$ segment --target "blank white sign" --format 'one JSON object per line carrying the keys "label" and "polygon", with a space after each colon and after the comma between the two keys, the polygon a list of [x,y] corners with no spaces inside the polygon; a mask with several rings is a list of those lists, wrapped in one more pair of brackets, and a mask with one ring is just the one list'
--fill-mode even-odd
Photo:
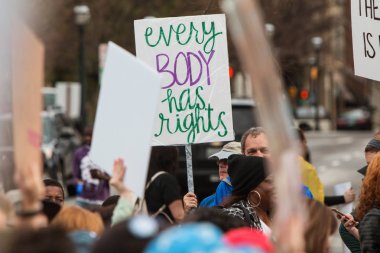
{"label": "blank white sign", "polygon": [[112,42],[109,42],[107,56],[98,103],[91,150],[90,157],[92,161],[110,174],[112,174],[113,161],[118,158],[123,158],[127,167],[127,171],[124,183],[139,196],[143,196],[151,145],[154,122],[160,89],[160,78],[158,74],[148,66],[134,56]]}

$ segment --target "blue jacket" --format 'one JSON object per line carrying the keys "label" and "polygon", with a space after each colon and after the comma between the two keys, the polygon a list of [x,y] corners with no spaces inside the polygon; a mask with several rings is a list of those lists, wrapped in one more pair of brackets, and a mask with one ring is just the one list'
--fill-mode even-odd
{"label": "blue jacket", "polygon": [[209,207],[218,206],[222,203],[225,198],[231,195],[233,189],[230,181],[230,177],[227,177],[227,178],[221,181],[218,186],[215,193],[214,194],[207,197],[201,201],[200,206],[203,207]]}
{"label": "blue jacket", "polygon": [[[220,206],[224,199],[229,196],[231,195],[233,189],[232,185],[230,181],[230,177],[227,177],[227,178],[221,181],[218,186],[215,193],[207,197],[201,201],[199,206],[202,207],[209,207]],[[313,196],[310,190],[307,186],[303,185],[303,191],[305,196],[310,199],[313,199]]]}

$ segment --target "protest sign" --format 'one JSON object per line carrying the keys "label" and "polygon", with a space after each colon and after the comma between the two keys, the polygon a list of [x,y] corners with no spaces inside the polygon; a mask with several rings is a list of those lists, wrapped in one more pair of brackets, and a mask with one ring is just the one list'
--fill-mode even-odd
{"label": "protest sign", "polygon": [[41,116],[42,104],[41,90],[44,83],[44,60],[45,54],[44,45],[28,26],[19,19],[15,19],[12,36],[12,50],[10,55],[12,60],[10,82],[12,86],[8,95],[11,96],[12,106],[12,113],[10,119],[12,121],[13,143],[13,154],[16,169],[25,169],[30,165],[35,163],[37,167],[42,168],[41,152],[42,128]]}
{"label": "protest sign", "polygon": [[[348,189],[352,188],[352,183],[350,182],[345,182],[343,183],[342,183],[334,185],[334,191],[335,195],[339,196],[343,196]],[[353,209],[353,202],[346,204],[340,206],[340,211],[344,213],[351,213]]]}
{"label": "protest sign", "polygon": [[228,67],[228,53],[225,20],[225,15],[205,15],[197,16],[135,20],[135,31],[136,53],[139,58],[155,69],[162,77],[159,109],[154,119],[155,123],[153,137],[153,145],[189,144],[233,140],[234,136],[232,122],[232,117],[230,87]]}
{"label": "protest sign", "polygon": [[380,0],[351,0],[352,37],[355,75],[375,80],[380,81],[380,38]]}
{"label": "protest sign", "polygon": [[154,119],[157,107],[159,96],[160,78],[158,74],[148,66],[123,49],[110,42],[108,48],[107,58],[103,74],[94,129],[90,158],[95,164],[109,173],[112,174],[113,161],[117,158],[123,158],[127,167],[127,171],[124,183],[134,192],[141,197],[144,193],[145,183],[150,151]]}

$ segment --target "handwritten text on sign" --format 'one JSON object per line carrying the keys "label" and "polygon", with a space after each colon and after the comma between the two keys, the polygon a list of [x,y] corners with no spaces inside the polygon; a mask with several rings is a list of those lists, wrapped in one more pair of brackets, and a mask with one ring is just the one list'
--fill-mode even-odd
{"label": "handwritten text on sign", "polygon": [[228,72],[228,55],[225,22],[224,14],[200,16],[154,19],[148,19],[135,21],[136,52],[138,57],[156,69],[162,75],[161,91],[161,98],[156,120],[153,145],[164,145],[198,143],[216,141],[233,140],[230,88]]}
{"label": "handwritten text on sign", "polygon": [[380,81],[380,70],[379,72],[380,64],[380,0],[351,0],[352,31],[353,47],[355,71],[356,75]]}

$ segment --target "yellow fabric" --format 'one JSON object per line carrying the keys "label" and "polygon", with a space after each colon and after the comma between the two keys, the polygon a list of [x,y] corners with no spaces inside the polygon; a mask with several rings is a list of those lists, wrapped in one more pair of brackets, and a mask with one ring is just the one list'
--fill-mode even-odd
{"label": "yellow fabric", "polygon": [[303,184],[307,186],[312,193],[314,199],[322,203],[324,203],[324,187],[318,175],[315,167],[311,164],[306,161],[301,157],[299,158],[300,162],[302,180]]}

